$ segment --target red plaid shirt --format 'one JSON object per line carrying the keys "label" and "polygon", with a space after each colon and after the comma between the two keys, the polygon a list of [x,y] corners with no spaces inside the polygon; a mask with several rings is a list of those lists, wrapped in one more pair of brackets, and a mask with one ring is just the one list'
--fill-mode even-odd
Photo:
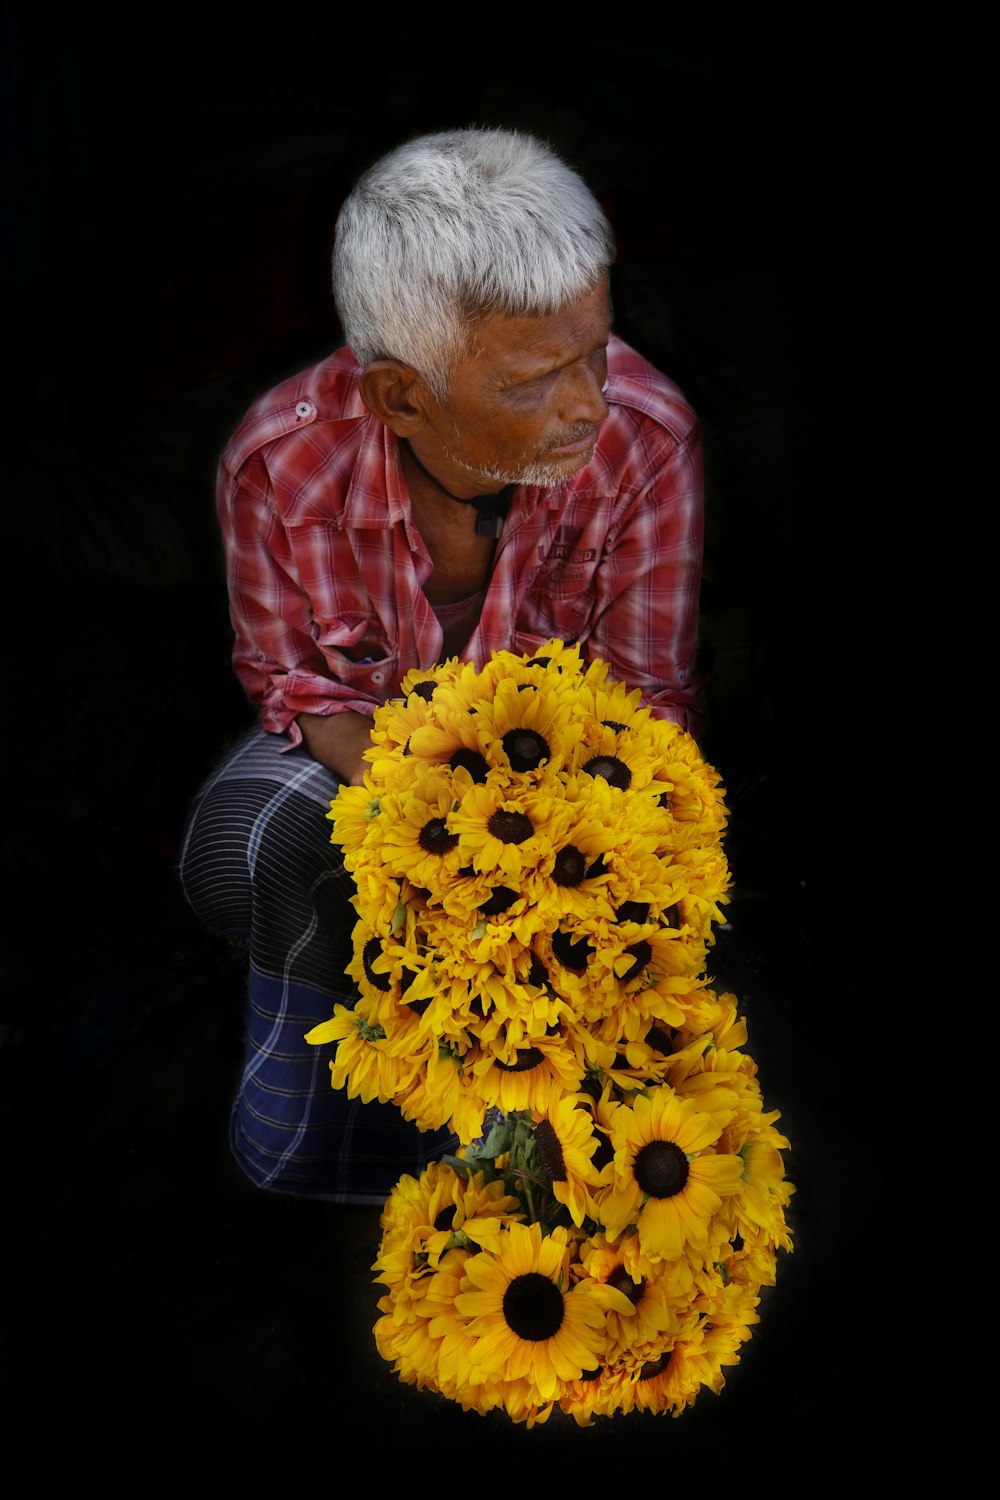
{"label": "red plaid shirt", "polygon": [[[378,704],[398,694],[400,680],[411,667],[430,668],[442,657],[442,628],[422,590],[433,564],[413,520],[395,437],[360,401],[354,356],[345,347],[314,368],[288,380],[256,400],[221,456],[217,496],[235,638],[233,665],[244,689],[261,710],[263,728],[301,742],[296,716],[352,710],[371,715]],[[575,477],[553,488],[517,487],[500,541],[481,616],[461,656],[481,667],[496,649],[531,654],[548,638],[579,642],[585,657],[607,661],[611,675],[638,690],[657,714],[693,729],[699,720],[693,676],[701,574],[703,507],[700,437],[697,419],[676,386],[614,336],[609,346],[608,417],[601,426],[594,456]]]}

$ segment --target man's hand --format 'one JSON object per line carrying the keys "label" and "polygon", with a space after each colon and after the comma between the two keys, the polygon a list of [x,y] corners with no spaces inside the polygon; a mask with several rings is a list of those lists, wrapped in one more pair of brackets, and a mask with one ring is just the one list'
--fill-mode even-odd
{"label": "man's hand", "polygon": [[372,719],[353,711],[348,710],[325,716],[301,712],[297,717],[305,745],[312,758],[338,775],[342,781],[351,785],[361,785],[368,764],[363,758],[363,753],[371,744]]}

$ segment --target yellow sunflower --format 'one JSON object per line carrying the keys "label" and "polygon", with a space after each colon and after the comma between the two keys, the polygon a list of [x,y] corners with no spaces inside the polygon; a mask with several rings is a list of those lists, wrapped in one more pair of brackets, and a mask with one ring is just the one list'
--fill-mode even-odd
{"label": "yellow sunflower", "polygon": [[511,1223],[495,1250],[470,1257],[463,1269],[463,1290],[455,1299],[455,1311],[467,1321],[467,1330],[477,1342],[472,1358],[492,1378],[529,1381],[541,1403],[556,1400],[564,1383],[576,1380],[599,1363],[608,1309],[629,1310],[628,1298],[612,1287],[588,1281],[570,1285],[569,1268],[570,1252],[567,1231],[557,1228],[543,1239],[540,1225]]}
{"label": "yellow sunflower", "polygon": [[461,1283],[461,1271],[471,1252],[456,1248],[445,1252],[435,1270],[424,1265],[411,1277],[397,1281],[390,1291],[379,1299],[378,1308],[381,1314],[374,1329],[377,1350],[384,1360],[393,1364],[393,1370],[402,1381],[435,1391],[444,1391],[439,1370],[443,1338],[443,1331],[438,1320],[443,1299],[452,1300]]}
{"label": "yellow sunflower", "polygon": [[536,685],[530,672],[522,672],[520,682],[508,677],[500,681],[491,700],[483,700],[477,705],[476,724],[488,761],[500,770],[533,780],[544,774],[551,776],[561,768],[583,732],[576,695],[561,677],[545,675]]}
{"label": "yellow sunflower", "polygon": [[626,1349],[646,1349],[673,1339],[679,1332],[676,1307],[679,1301],[670,1282],[657,1270],[640,1270],[626,1248],[632,1243],[627,1235],[616,1245],[609,1242],[604,1234],[597,1233],[582,1244],[579,1253],[579,1272],[595,1280],[612,1285],[624,1293],[630,1305],[626,1314],[613,1309],[608,1312],[606,1356],[615,1360]]}
{"label": "yellow sunflower", "polygon": [[422,1065],[408,1074],[404,1084],[397,1088],[392,1101],[404,1117],[423,1130],[435,1130],[446,1126],[466,1142],[475,1138],[484,1112],[476,1098],[469,1098],[468,1090],[463,1091],[463,1060],[457,1049],[436,1043],[423,1056]]}
{"label": "yellow sunflower", "polygon": [[649,724],[652,719],[652,709],[642,704],[641,695],[638,689],[630,689],[622,682],[608,681],[606,665],[592,663],[584,675],[578,690],[581,708],[586,716],[602,727],[611,728],[615,733],[632,732]]}
{"label": "yellow sunflower", "polygon": [[721,778],[717,770],[703,759],[693,738],[678,726],[667,721],[658,721],[657,735],[660,758],[653,776],[659,803],[669,816],[672,827],[672,846],[676,849],[715,843],[726,826],[728,818]]}
{"label": "yellow sunflower", "polygon": [[378,817],[380,809],[379,798],[369,786],[349,786],[344,784],[331,803],[330,810],[326,815],[333,825],[330,840],[344,846],[345,860],[356,860],[363,845],[371,833],[371,824]]}
{"label": "yellow sunflower", "polygon": [[615,1241],[629,1225],[637,1226],[641,1251],[652,1259],[678,1260],[690,1245],[695,1251],[708,1244],[710,1228],[718,1217],[724,1199],[740,1190],[742,1163],[740,1156],[714,1153],[712,1149],[728,1120],[727,1114],[700,1113],[692,1103],[679,1099],[669,1086],[661,1085],[618,1106],[611,1115],[611,1137],[615,1155],[602,1174],[606,1185],[595,1194],[602,1223],[609,1239]]}
{"label": "yellow sunflower", "polygon": [[496,1053],[478,1047],[468,1055],[467,1077],[462,1078],[462,1088],[472,1093],[483,1115],[487,1108],[495,1106],[506,1114],[525,1109],[546,1113],[563,1095],[576,1093],[583,1081],[584,1070],[575,1050],[559,1032],[536,1038],[530,1046],[512,1052],[509,1061]]}
{"label": "yellow sunflower", "polygon": [[406,792],[389,792],[381,798],[378,824],[381,837],[378,854],[395,876],[406,877],[414,887],[435,889],[455,874],[459,866],[458,835],[453,825],[455,798],[450,778],[432,768],[419,766]]}
{"label": "yellow sunflower", "polygon": [[405,749],[412,734],[430,720],[432,711],[425,697],[414,691],[399,699],[391,701],[379,707],[374,715],[371,733],[372,746],[365,753],[365,758],[374,765]]}
{"label": "yellow sunflower", "polygon": [[534,1139],[541,1165],[556,1200],[566,1206],[575,1225],[580,1228],[586,1218],[596,1219],[597,1213],[591,1194],[600,1179],[592,1160],[599,1144],[592,1113],[584,1096],[565,1094],[554,1098],[545,1114],[536,1120]]}
{"label": "yellow sunflower", "polygon": [[438,1265],[445,1252],[461,1241],[461,1247],[474,1252],[495,1243],[508,1216],[521,1214],[520,1200],[505,1193],[502,1179],[486,1182],[483,1171],[461,1172],[444,1162],[431,1162],[417,1179],[405,1174],[391,1192],[382,1213],[380,1250],[372,1269],[380,1273],[374,1278],[391,1287],[415,1272]]}
{"label": "yellow sunflower", "polygon": [[[473,784],[483,782],[494,769],[486,759],[475,716],[466,710],[460,710],[445,701],[437,706],[426,723],[413,733],[409,742],[411,754],[425,763],[447,767],[454,775],[463,770]],[[448,692],[443,688],[438,696],[446,701]]]}
{"label": "yellow sunflower", "polygon": [[536,869],[542,864],[553,860],[569,818],[569,810],[550,796],[527,787],[515,789],[504,785],[473,785],[449,817],[448,826],[460,839],[461,862],[472,866],[477,873],[490,875],[511,885],[516,885],[522,871]]}
{"label": "yellow sunflower", "polygon": [[759,1320],[756,1308],[759,1299],[752,1288],[724,1281],[717,1276],[703,1279],[703,1290],[689,1308],[696,1317],[658,1358],[649,1360],[639,1369],[633,1392],[633,1404],[636,1409],[670,1413],[676,1417],[693,1403],[703,1387],[719,1395],[725,1383],[723,1367],[738,1363],[740,1346],[751,1336],[751,1329]]}

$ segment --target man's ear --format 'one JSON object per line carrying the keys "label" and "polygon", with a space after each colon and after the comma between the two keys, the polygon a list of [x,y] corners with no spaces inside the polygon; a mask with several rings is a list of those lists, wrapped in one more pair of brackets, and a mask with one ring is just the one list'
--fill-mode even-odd
{"label": "man's ear", "polygon": [[364,404],[377,418],[400,438],[408,438],[417,434],[425,426],[428,408],[433,399],[430,390],[421,374],[412,367],[398,361],[388,359],[373,361],[364,368],[359,378],[359,391]]}

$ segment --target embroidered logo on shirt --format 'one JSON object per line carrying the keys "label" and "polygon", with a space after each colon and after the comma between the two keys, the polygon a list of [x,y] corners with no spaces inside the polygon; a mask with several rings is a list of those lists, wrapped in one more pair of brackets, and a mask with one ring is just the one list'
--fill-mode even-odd
{"label": "embroidered logo on shirt", "polygon": [[579,549],[578,545],[583,534],[583,528],[566,525],[559,525],[553,541],[547,552],[543,548],[543,544],[539,544],[538,550],[540,559],[563,564],[574,560],[578,563],[593,561],[596,556],[596,548]]}
{"label": "embroidered logo on shirt", "polygon": [[596,548],[581,548],[579,544],[583,534],[583,528],[562,524],[557,529],[553,540],[547,551],[539,544],[538,553],[543,565],[548,564],[551,568],[549,582],[583,582],[588,574],[583,565],[594,561],[597,555]]}

